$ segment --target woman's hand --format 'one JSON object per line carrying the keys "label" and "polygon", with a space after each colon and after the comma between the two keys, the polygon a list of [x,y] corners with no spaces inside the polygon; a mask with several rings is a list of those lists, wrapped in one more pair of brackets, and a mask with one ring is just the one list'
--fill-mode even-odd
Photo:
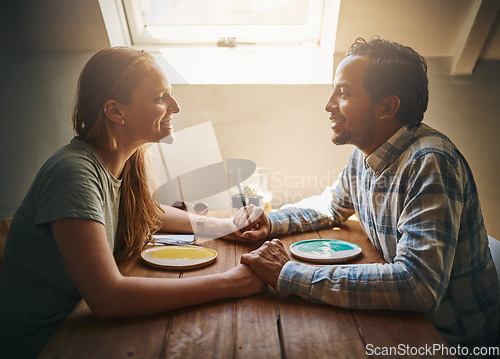
{"label": "woman's hand", "polygon": [[218,238],[243,241],[254,241],[265,238],[270,231],[270,223],[262,208],[250,205],[242,208],[236,213],[234,219],[228,218],[221,219],[213,218],[208,218],[205,222],[206,231],[205,234],[211,236],[215,236]]}
{"label": "woman's hand", "polygon": [[229,285],[229,291],[227,295],[229,297],[242,297],[251,295],[259,293],[265,290],[266,285],[255,273],[250,267],[244,264],[239,264],[239,265],[229,270],[222,274],[228,281]]}
{"label": "woman's hand", "polygon": [[251,241],[256,240],[252,238],[244,237],[243,236],[245,232],[245,228],[239,229],[234,223],[232,218],[222,218],[224,219],[208,217],[205,222],[205,228],[204,235],[215,238],[220,238],[229,240],[244,241]]}

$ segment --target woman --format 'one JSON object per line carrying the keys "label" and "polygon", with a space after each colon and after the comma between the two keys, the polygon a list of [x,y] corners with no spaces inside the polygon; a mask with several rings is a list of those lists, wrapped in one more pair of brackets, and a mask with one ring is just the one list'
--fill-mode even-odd
{"label": "woman", "polygon": [[[123,277],[114,261],[128,258],[141,249],[146,241],[158,230],[192,233],[191,224],[197,216],[169,207],[161,208],[152,201],[148,188],[144,161],[145,145],[173,134],[172,116],[180,111],[165,75],[151,55],[129,48],[110,48],[99,52],[90,59],[80,75],[73,125],[76,136],[71,143],[55,152],[38,173],[26,197],[14,215],[7,241],[0,280],[0,352],[6,357],[34,357],[82,297],[98,319],[134,316],[161,312],[227,297],[245,296],[263,291],[264,285],[246,265],[240,265],[224,273],[196,278],[178,279]],[[235,232],[234,237],[242,235],[230,221],[208,218],[204,224],[204,232],[214,235]]]}

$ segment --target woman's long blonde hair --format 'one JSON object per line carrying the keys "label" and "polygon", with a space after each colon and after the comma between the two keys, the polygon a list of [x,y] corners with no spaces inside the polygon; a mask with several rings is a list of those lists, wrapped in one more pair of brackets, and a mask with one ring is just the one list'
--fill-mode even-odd
{"label": "woman's long blonde hair", "polygon": [[[88,62],[83,69],[78,82],[76,102],[73,113],[73,128],[77,138],[91,144],[110,149],[115,145],[109,131],[109,124],[103,110],[106,101],[112,99],[125,104],[129,102],[131,92],[136,88],[146,72],[150,70],[156,60],[146,52],[124,47],[115,47],[102,50],[95,54]],[[143,246],[160,227],[159,215],[161,208],[153,202],[147,180],[145,159],[146,149],[143,145],[129,158],[124,167],[122,174],[121,197],[119,209],[119,220],[115,239],[116,243],[115,258],[119,260],[127,259],[143,247]]]}

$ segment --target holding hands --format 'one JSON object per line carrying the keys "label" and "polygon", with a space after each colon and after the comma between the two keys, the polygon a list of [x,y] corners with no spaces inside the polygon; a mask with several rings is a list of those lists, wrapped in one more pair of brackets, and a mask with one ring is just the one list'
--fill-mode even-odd
{"label": "holding hands", "polygon": [[[247,254],[242,255],[241,259],[241,263],[248,265],[263,282],[275,288],[282,268],[290,259],[281,241],[276,238],[271,241],[267,241],[259,248]],[[271,231],[271,224],[269,219],[265,214],[263,209],[251,204],[249,206],[241,208],[236,214],[233,219],[234,224],[239,231],[232,234],[240,234],[240,240],[254,241],[266,238]]]}
{"label": "holding hands", "polygon": [[240,240],[254,241],[264,239],[270,232],[271,227],[269,218],[265,214],[263,209],[252,204],[248,206],[240,208],[234,217],[233,222],[241,235]]}
{"label": "holding hands", "polygon": [[241,258],[241,263],[247,264],[257,275],[263,281],[274,288],[276,288],[277,282],[282,268],[290,259],[281,241],[277,239],[273,239],[272,241],[267,241],[259,248],[247,254],[243,254]]}
{"label": "holding hands", "polygon": [[[247,254],[242,255],[240,265],[234,269],[234,273],[245,274],[255,288],[252,288],[251,292],[258,292],[262,290],[260,286],[264,283],[276,288],[277,282],[282,268],[290,259],[281,241],[276,238],[271,241],[267,241],[259,248]],[[247,206],[240,208],[232,220],[230,218],[219,220],[219,224],[221,228],[220,232],[230,233],[220,238],[235,240],[246,241],[256,241],[266,238],[270,232],[271,228],[271,224],[269,219],[265,214],[263,209],[251,204]],[[248,280],[245,285],[249,284]]]}

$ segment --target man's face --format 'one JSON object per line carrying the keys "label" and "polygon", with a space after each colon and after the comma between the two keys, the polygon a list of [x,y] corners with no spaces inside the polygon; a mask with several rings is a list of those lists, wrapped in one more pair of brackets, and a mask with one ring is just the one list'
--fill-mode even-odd
{"label": "man's face", "polygon": [[376,135],[376,126],[375,105],[371,105],[369,93],[365,89],[363,83],[365,68],[370,58],[364,56],[349,56],[342,61],[338,67],[335,74],[333,91],[324,109],[331,114],[330,118],[332,122],[331,127],[333,131],[332,142],[338,145],[349,144],[353,144],[365,153],[370,153],[374,150],[373,146]]}

